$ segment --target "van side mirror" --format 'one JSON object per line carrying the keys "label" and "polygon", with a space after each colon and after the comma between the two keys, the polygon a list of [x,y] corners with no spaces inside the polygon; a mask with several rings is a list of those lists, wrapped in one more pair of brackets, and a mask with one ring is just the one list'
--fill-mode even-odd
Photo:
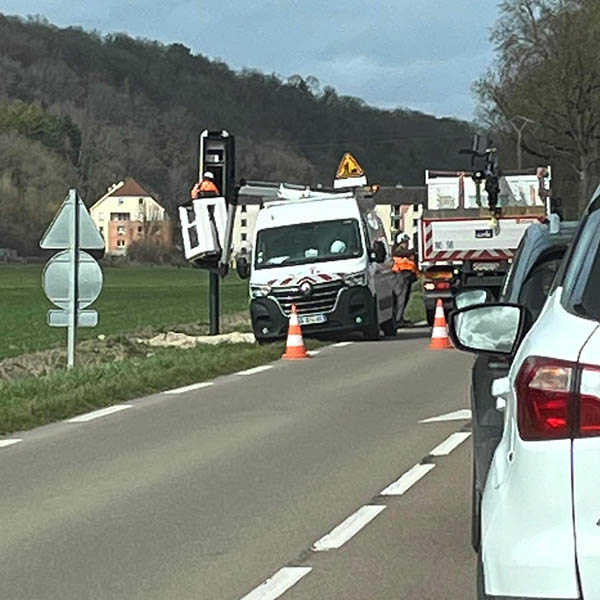
{"label": "van side mirror", "polygon": [[250,265],[248,259],[243,256],[239,256],[236,261],[236,269],[238,276],[242,279],[248,279],[250,276]]}
{"label": "van side mirror", "polygon": [[381,240],[377,240],[373,242],[373,246],[370,255],[370,259],[374,262],[378,263],[382,263],[386,260],[387,254],[385,246]]}

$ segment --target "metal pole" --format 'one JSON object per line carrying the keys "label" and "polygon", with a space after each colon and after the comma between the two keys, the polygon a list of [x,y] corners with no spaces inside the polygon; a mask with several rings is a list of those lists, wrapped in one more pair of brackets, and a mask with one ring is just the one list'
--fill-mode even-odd
{"label": "metal pole", "polygon": [[220,331],[220,278],[217,272],[209,271],[209,302],[210,318],[209,335],[218,335]]}
{"label": "metal pole", "polygon": [[[535,123],[535,121],[523,116],[518,115],[509,120],[509,122],[517,134],[517,161],[518,169],[521,170],[522,168],[522,139],[523,131],[527,125],[531,123]],[[514,122],[515,119],[519,119],[523,122],[519,128]]]}
{"label": "metal pole", "polygon": [[75,361],[76,328],[77,324],[78,300],[78,271],[79,237],[79,206],[78,202],[79,198],[75,189],[69,191],[73,208],[72,213],[71,240],[69,251],[69,299],[67,339],[67,368],[70,369],[74,367]]}

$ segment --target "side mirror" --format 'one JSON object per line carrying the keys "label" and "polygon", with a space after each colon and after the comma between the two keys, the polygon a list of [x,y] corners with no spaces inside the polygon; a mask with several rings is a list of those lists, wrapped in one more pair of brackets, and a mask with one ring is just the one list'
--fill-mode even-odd
{"label": "side mirror", "polygon": [[468,307],[450,314],[449,319],[449,333],[452,340],[457,349],[468,352],[512,356],[522,337],[525,327],[526,309],[514,304],[489,304]]}
{"label": "side mirror", "polygon": [[248,279],[250,276],[250,265],[248,259],[243,256],[239,256],[236,261],[236,269],[238,276],[242,279]]}
{"label": "side mirror", "polygon": [[385,262],[387,255],[386,248],[382,241],[377,240],[372,243],[374,244],[370,253],[370,257],[372,261],[377,263],[381,263]]}
{"label": "side mirror", "polygon": [[471,306],[485,304],[492,300],[492,296],[489,290],[485,289],[465,289],[458,292],[454,297],[454,304],[456,311]]}

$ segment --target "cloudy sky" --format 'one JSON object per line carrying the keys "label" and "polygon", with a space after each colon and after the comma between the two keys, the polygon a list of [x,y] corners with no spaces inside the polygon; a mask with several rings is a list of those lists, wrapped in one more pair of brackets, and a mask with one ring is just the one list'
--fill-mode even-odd
{"label": "cloudy sky", "polygon": [[222,59],[235,69],[248,67],[285,76],[295,74],[316,76],[323,85],[333,85],[340,94],[357,96],[374,105],[382,107],[407,107],[442,116],[473,117],[474,104],[470,85],[490,65],[492,58],[489,31],[497,16],[497,0],[213,0],[95,0],[0,0],[0,12],[24,16],[40,14],[58,26],[77,25],[103,33],[125,32],[133,36],[159,40],[165,43],[180,42],[209,57]]}

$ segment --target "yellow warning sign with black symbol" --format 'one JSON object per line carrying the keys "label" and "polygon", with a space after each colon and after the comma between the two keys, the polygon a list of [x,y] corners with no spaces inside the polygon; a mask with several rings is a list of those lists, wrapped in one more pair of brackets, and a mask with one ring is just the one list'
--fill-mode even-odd
{"label": "yellow warning sign with black symbol", "polygon": [[336,174],[336,179],[343,179],[364,176],[364,171],[353,155],[347,152],[343,156],[339,164]]}

